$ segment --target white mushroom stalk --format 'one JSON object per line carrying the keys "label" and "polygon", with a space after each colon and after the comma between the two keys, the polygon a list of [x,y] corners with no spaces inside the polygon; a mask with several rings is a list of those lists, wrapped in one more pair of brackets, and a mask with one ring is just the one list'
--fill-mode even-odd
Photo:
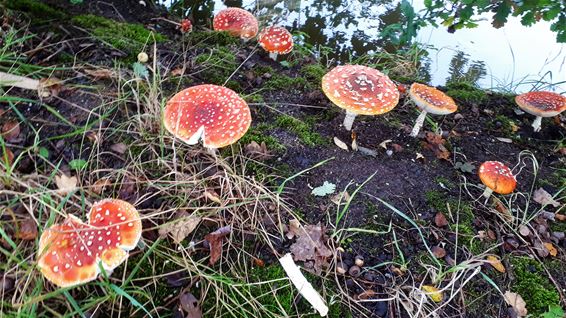
{"label": "white mushroom stalk", "polygon": [[270,52],[272,53],[269,53],[269,56],[272,60],[277,61],[278,53],[274,52]]}
{"label": "white mushroom stalk", "polygon": [[486,187],[483,193],[482,194],[482,195],[486,200],[490,198],[493,192],[493,189],[490,188],[486,186]]}
{"label": "white mushroom stalk", "polygon": [[343,124],[344,127],[347,131],[351,131],[353,124],[357,115],[357,114],[354,113],[350,111],[346,111],[346,113]]}
{"label": "white mushroom stalk", "polygon": [[412,137],[417,137],[417,136],[423,125],[426,118],[427,112],[428,111],[422,110],[417,119],[416,120],[415,125],[414,125],[410,135]]}
{"label": "white mushroom stalk", "polygon": [[533,120],[532,126],[534,130],[534,132],[539,132],[541,130],[542,118],[541,116],[537,116],[534,121]]}

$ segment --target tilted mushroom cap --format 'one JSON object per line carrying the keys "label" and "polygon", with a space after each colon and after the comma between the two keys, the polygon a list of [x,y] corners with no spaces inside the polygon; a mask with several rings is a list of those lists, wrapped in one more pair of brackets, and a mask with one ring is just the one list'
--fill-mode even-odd
{"label": "tilted mushroom cap", "polygon": [[231,34],[246,39],[254,38],[258,32],[258,23],[256,18],[249,12],[240,8],[231,7],[233,8],[224,9],[217,13],[213,20],[213,29],[219,31],[227,31]]}
{"label": "tilted mushroom cap", "polygon": [[251,123],[251,117],[250,110],[246,102],[233,91],[224,87],[209,84],[190,87],[178,93],[169,100],[164,110],[164,125],[168,131],[188,144],[196,144],[202,138],[204,146],[208,148],[220,148],[232,144],[241,138],[249,128]]}
{"label": "tilted mushroom cap", "polygon": [[486,161],[480,166],[479,171],[479,176],[483,184],[497,193],[502,194],[507,194],[511,193],[515,190],[516,184],[516,179],[511,170],[504,164],[500,162],[496,161]]}
{"label": "tilted mushroom cap", "polygon": [[279,26],[269,26],[261,31],[258,37],[258,42],[267,52],[281,54],[286,54],[292,51],[293,47],[293,39],[291,34],[286,28]]}
{"label": "tilted mushroom cap", "polygon": [[369,67],[358,65],[347,65],[336,67],[322,77],[322,88],[326,96],[336,105],[352,113],[363,115],[376,115],[388,112],[398,104],[399,94],[395,84],[385,75],[379,71]]}
{"label": "tilted mushroom cap", "polygon": [[566,97],[556,93],[543,91],[538,92],[530,92],[519,95],[515,97],[515,101],[521,109],[533,115],[543,117],[552,117],[559,114],[566,109]]}
{"label": "tilted mushroom cap", "polygon": [[444,115],[452,113],[457,110],[457,106],[452,98],[441,91],[433,87],[418,83],[412,83],[409,94],[411,98],[419,108],[429,113],[437,115]]}
{"label": "tilted mushroom cap", "polygon": [[73,286],[94,280],[100,272],[100,265],[107,271],[111,271],[122,263],[128,256],[127,252],[135,247],[141,237],[142,226],[138,213],[134,207],[125,201],[107,199],[94,204],[89,215],[89,225],[74,216],[69,215],[62,224],[56,224],[43,232],[40,240],[38,252],[38,266],[45,277],[54,284],[61,287]]}

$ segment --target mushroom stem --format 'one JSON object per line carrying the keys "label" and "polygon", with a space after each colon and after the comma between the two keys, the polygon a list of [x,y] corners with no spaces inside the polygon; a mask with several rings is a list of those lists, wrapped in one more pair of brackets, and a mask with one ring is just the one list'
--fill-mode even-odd
{"label": "mushroom stem", "polygon": [[278,56],[278,53],[271,52],[270,54],[269,52],[269,56],[272,60],[276,61]]}
{"label": "mushroom stem", "polygon": [[417,137],[418,134],[423,125],[425,119],[428,111],[422,110],[416,121],[414,126],[411,132],[410,136],[413,137]]}
{"label": "mushroom stem", "polygon": [[350,131],[352,129],[353,123],[357,114],[354,113],[349,111],[346,111],[346,115],[344,119],[343,126],[344,126],[346,130]]}
{"label": "mushroom stem", "polygon": [[215,157],[216,159],[217,153],[216,148],[205,147],[206,151],[206,153],[211,155]]}
{"label": "mushroom stem", "polygon": [[486,187],[482,195],[485,199],[486,197],[486,203],[488,198],[492,195],[493,191],[492,189],[486,186]]}
{"label": "mushroom stem", "polygon": [[539,132],[541,129],[542,118],[541,116],[537,116],[533,122],[532,125],[533,129],[534,127],[534,132]]}

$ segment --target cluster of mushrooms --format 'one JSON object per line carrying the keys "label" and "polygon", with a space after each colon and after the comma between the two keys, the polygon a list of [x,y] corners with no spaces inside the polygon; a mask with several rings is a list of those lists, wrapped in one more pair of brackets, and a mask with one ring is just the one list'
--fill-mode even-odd
{"label": "cluster of mushrooms", "polygon": [[[85,223],[73,216],[68,216],[62,224],[55,224],[41,235],[38,255],[38,266],[46,278],[56,285],[63,287],[78,285],[96,279],[103,270],[108,274],[127,258],[129,250],[135,248],[141,236],[142,227],[139,215],[135,208],[128,203],[120,200],[107,199],[94,204],[88,216],[89,222]],[[251,124],[251,114],[248,105],[236,92],[221,86],[204,84],[186,88],[175,95],[167,102],[163,116],[163,124],[172,135],[191,146],[202,141],[203,146],[210,151],[235,143],[246,133]],[[322,90],[335,105],[346,110],[343,126],[350,131],[356,115],[377,115],[389,112],[398,105],[400,94],[397,85],[387,76],[378,70],[360,65],[336,66],[322,78]],[[457,106],[453,99],[437,89],[423,84],[412,83],[408,96],[421,111],[410,135],[416,138],[427,114],[446,115],[456,112]],[[550,92],[531,92],[516,96],[516,102],[521,109],[537,117],[533,124],[534,130],[540,131],[542,117],[556,116],[566,109],[566,97]],[[240,8],[228,8],[221,11],[214,17],[213,26],[215,30],[226,31],[247,41],[258,35],[258,22],[252,14]],[[479,177],[486,187],[484,195],[488,199],[493,192],[507,194],[513,192],[516,186],[516,179],[511,170],[501,162],[487,161],[480,166]],[[279,26],[269,26],[262,30],[258,37],[259,44],[276,60],[277,55],[291,52],[293,45],[292,35],[284,28]]]}

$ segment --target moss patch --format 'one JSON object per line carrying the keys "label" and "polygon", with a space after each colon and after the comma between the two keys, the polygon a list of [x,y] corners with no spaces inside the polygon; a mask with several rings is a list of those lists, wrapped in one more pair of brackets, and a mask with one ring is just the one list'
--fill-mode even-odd
{"label": "moss patch", "polygon": [[[236,57],[230,49],[225,47],[217,47],[208,52],[200,54],[196,56],[194,62],[200,68],[199,77],[205,80],[208,84],[224,85],[224,83],[234,71],[237,67]],[[240,83],[233,79],[232,79],[227,82],[225,86],[234,90],[241,90]]]}
{"label": "moss patch", "polygon": [[24,12],[32,18],[34,23],[45,23],[51,20],[64,20],[67,16],[61,10],[57,10],[43,3],[37,1],[31,0],[11,0],[6,2],[6,8],[14,10]]}
{"label": "moss patch", "polygon": [[320,64],[309,64],[304,66],[300,69],[300,73],[310,82],[319,83],[321,83],[322,77],[326,74],[327,70]]}
{"label": "moss patch", "polygon": [[296,134],[303,144],[310,146],[322,145],[327,143],[327,140],[317,133],[313,131],[313,126],[315,122],[315,118],[311,117],[308,117],[303,121],[287,115],[282,115],[276,118],[276,126],[285,129],[289,130]]}
{"label": "moss patch", "polygon": [[503,115],[497,115],[496,117],[487,123],[487,127],[493,130],[501,132],[504,135],[509,137],[513,137],[518,128],[518,125],[511,119]]}
{"label": "moss patch", "polygon": [[479,104],[486,101],[488,97],[485,91],[480,89],[476,87],[472,84],[464,82],[458,82],[454,83],[448,83],[447,88],[446,94],[453,98],[457,101],[466,103],[471,104]]}
{"label": "moss patch", "polygon": [[559,304],[559,296],[553,285],[546,276],[542,266],[535,260],[525,257],[517,257],[511,259],[511,263],[514,269],[516,280],[511,287],[511,291],[518,293],[522,296],[526,303],[529,314],[537,316],[543,313],[548,309],[549,305]]}
{"label": "moss patch", "polygon": [[90,31],[99,39],[111,45],[116,48],[124,51],[129,54],[130,59],[134,57],[143,50],[145,43],[152,43],[154,38],[156,42],[162,42],[168,39],[164,35],[150,31],[145,28],[140,24],[134,24],[119,22],[109,19],[89,14],[87,15],[81,15],[73,17],[72,21],[78,25]]}
{"label": "moss patch", "polygon": [[285,75],[277,74],[272,74],[272,76],[269,80],[264,83],[264,88],[271,90],[287,90],[291,89],[304,90],[308,87],[308,83],[306,79],[301,77],[290,77]]}
{"label": "moss patch", "polygon": [[198,47],[202,47],[207,48],[211,45],[216,46],[226,46],[232,44],[236,44],[240,42],[239,38],[232,36],[226,31],[193,31],[187,35],[186,35],[191,43],[192,44]]}

